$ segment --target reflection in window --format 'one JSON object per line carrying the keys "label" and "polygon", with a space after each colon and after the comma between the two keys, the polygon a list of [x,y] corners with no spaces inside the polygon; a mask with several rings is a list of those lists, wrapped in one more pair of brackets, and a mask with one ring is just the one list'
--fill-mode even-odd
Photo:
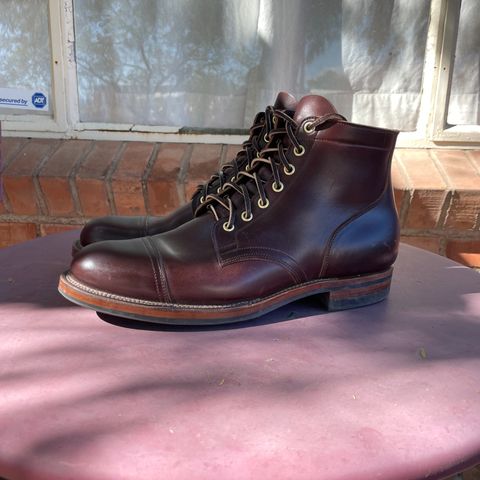
{"label": "reflection in window", "polygon": [[50,94],[51,84],[51,60],[48,15],[48,0],[0,0],[0,88],[36,89]]}
{"label": "reflection in window", "polygon": [[447,120],[450,125],[463,124],[480,124],[480,16],[478,12],[478,0],[462,0],[455,55],[450,100]]}
{"label": "reflection in window", "polygon": [[255,113],[273,101],[277,91],[285,89],[298,96],[311,92],[324,94],[337,105],[339,110],[354,121],[406,130],[415,130],[419,108],[425,48],[430,6],[428,1],[406,0],[295,0],[114,0],[107,2],[96,0],[74,0],[81,121],[227,128],[248,127]]}

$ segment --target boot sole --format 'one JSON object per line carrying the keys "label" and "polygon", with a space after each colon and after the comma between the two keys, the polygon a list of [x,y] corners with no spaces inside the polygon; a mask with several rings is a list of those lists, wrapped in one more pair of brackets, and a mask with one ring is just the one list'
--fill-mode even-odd
{"label": "boot sole", "polygon": [[194,305],[170,304],[121,296],[98,290],[84,285],[67,272],[60,277],[58,291],[67,299],[81,306],[105,313],[134,320],[173,325],[214,325],[238,322],[252,319],[265,314],[296,300],[315,295],[319,295],[319,301],[325,305],[329,311],[343,310],[365,306],[382,301],[388,296],[393,269],[393,267],[383,272],[346,278],[316,280],[288,288],[264,298],[224,305]]}

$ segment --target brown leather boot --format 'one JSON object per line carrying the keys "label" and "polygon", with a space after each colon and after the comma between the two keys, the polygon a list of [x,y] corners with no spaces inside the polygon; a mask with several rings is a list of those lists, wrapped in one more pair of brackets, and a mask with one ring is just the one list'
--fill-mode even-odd
{"label": "brown leather boot", "polygon": [[346,122],[324,97],[305,96],[298,104],[293,119],[278,109],[274,113],[279,126],[270,132],[270,142],[248,168],[236,175],[236,180],[225,184],[220,194],[209,194],[195,212],[195,218],[176,229],[160,235],[115,242],[101,242],[87,247],[73,260],[70,271],[61,277],[59,288],[61,293],[73,302],[100,311],[134,319],[163,323],[191,325],[228,323],[254,318],[302,297],[317,295],[332,310],[351,308],[378,302],[387,296],[398,245],[399,229],[390,180],[390,164],[398,132]]}
{"label": "brown leather boot", "polygon": [[259,112],[255,117],[248,140],[244,142],[234,160],[223,166],[219,172],[212,175],[210,179],[203,185],[199,185],[190,202],[181,207],[164,217],[152,216],[108,216],[91,220],[84,227],[81,232],[80,237],[72,246],[73,256],[85,246],[99,241],[127,239],[159,234],[173,229],[192,219],[198,206],[207,195],[215,192],[249,163],[266,144],[266,138],[272,127],[274,109],[294,112],[297,102],[293,96],[286,92],[279,92],[273,107],[269,107],[263,112]]}

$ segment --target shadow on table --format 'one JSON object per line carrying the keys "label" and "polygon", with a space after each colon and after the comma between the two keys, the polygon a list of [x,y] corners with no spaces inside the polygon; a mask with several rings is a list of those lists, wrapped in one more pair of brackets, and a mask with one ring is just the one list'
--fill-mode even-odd
{"label": "shadow on table", "polygon": [[69,268],[71,257],[71,245],[78,236],[77,230],[40,238],[0,250],[0,310],[3,304],[30,304],[47,309],[73,307],[74,305],[59,294],[57,290],[59,275]]}

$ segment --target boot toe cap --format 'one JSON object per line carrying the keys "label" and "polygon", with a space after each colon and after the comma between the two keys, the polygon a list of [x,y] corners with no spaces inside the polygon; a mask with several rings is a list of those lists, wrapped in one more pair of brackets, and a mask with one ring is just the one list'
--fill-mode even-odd
{"label": "boot toe cap", "polygon": [[102,292],[109,293],[130,298],[154,301],[163,301],[156,284],[152,261],[148,252],[144,245],[144,240],[140,238],[129,240],[103,241],[92,244],[84,248],[76,255],[71,264],[70,273],[76,280],[86,287]]}

